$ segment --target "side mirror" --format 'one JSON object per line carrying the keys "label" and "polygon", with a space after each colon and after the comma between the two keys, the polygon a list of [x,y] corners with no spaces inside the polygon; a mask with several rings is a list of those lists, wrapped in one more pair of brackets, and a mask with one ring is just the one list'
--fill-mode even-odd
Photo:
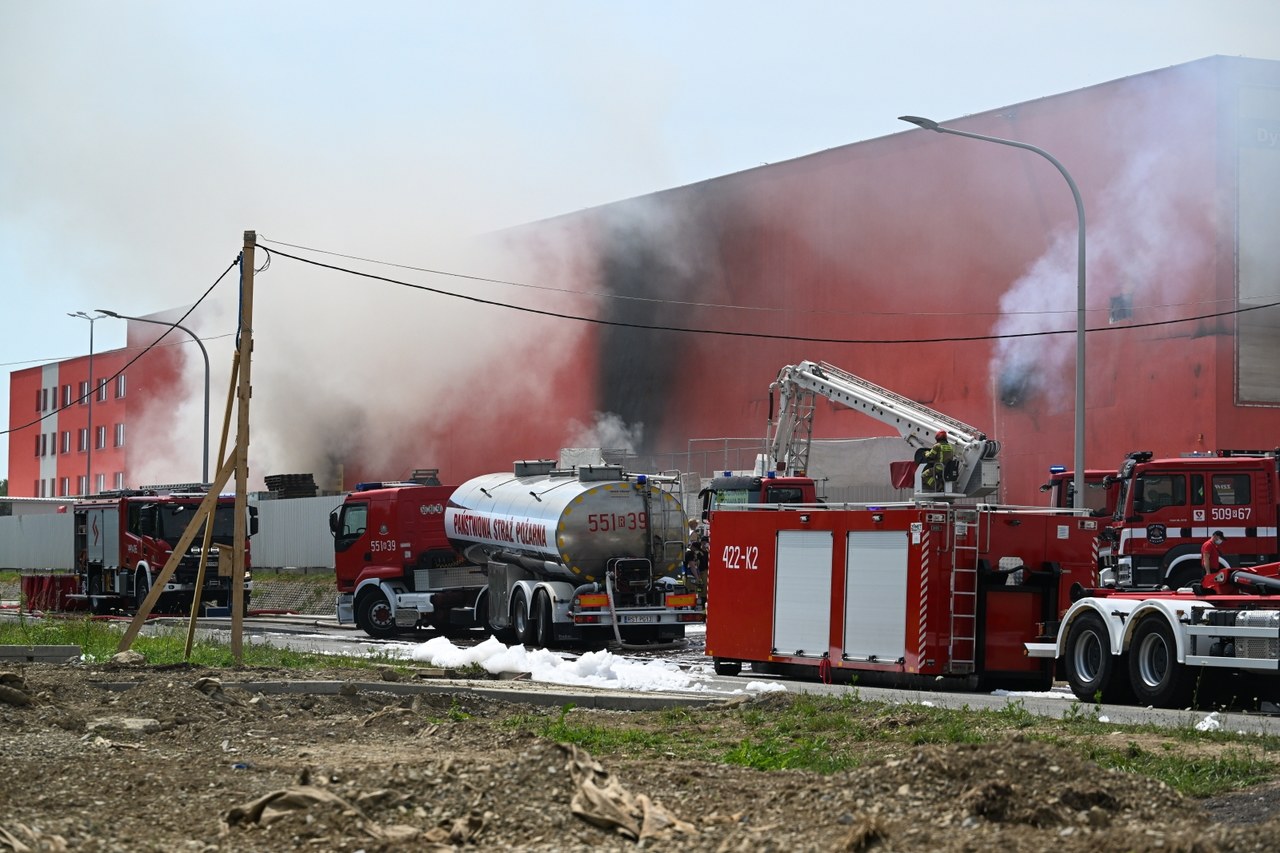
{"label": "side mirror", "polygon": [[248,535],[251,537],[255,535],[259,532],[259,524],[258,511],[256,507],[249,507],[249,531]]}
{"label": "side mirror", "polygon": [[333,509],[329,514],[329,519],[328,524],[331,535],[336,537],[339,529],[338,524],[338,517],[341,507]]}

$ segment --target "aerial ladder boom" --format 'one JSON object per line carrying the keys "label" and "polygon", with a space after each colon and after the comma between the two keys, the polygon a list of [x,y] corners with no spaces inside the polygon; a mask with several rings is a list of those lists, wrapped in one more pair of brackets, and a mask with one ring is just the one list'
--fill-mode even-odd
{"label": "aerial ladder boom", "polygon": [[[774,470],[791,475],[806,475],[808,467],[815,397],[819,396],[865,414],[895,428],[915,451],[919,462],[924,451],[935,444],[938,431],[944,429],[953,448],[954,476],[945,480],[944,491],[927,493],[948,498],[985,496],[999,492],[999,442],[988,438],[979,430],[825,362],[803,361],[783,368],[770,388],[771,404],[776,391],[778,407],[776,420],[770,420],[767,450]],[[917,471],[916,493],[923,492]]]}

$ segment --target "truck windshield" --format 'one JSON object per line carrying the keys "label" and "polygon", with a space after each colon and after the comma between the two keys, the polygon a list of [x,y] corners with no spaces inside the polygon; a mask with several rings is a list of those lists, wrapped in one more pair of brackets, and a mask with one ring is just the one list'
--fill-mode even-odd
{"label": "truck windshield", "polygon": [[[176,545],[193,516],[197,504],[165,504],[157,507],[158,536],[171,545]],[[233,543],[235,510],[233,505],[217,506],[213,515],[213,541],[228,544]],[[201,542],[203,535],[203,524],[197,534],[192,544]]]}

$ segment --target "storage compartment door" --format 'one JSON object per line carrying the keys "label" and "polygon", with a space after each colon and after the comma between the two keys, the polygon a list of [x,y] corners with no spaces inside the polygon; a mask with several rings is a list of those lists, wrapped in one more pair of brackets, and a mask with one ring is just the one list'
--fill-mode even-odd
{"label": "storage compartment door", "polygon": [[830,616],[833,538],[830,531],[778,531],[775,584],[776,582],[772,642],[774,655],[820,657],[829,651],[830,635]]}
{"label": "storage compartment door", "polygon": [[843,653],[846,659],[864,660],[873,659],[890,664],[905,657],[907,581],[908,567],[908,535],[902,531],[866,531],[848,533],[847,544]]}
{"label": "storage compartment door", "polygon": [[87,559],[92,562],[98,562],[107,568],[118,567],[120,553],[119,532],[119,511],[115,508],[92,507],[85,512],[86,532],[86,545]]}

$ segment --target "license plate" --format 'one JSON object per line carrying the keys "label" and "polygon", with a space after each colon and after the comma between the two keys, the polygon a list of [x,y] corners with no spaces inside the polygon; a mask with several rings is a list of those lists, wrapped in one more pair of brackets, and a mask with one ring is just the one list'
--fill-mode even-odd
{"label": "license plate", "polygon": [[658,619],[657,615],[624,615],[620,617],[623,624],[657,623]]}

